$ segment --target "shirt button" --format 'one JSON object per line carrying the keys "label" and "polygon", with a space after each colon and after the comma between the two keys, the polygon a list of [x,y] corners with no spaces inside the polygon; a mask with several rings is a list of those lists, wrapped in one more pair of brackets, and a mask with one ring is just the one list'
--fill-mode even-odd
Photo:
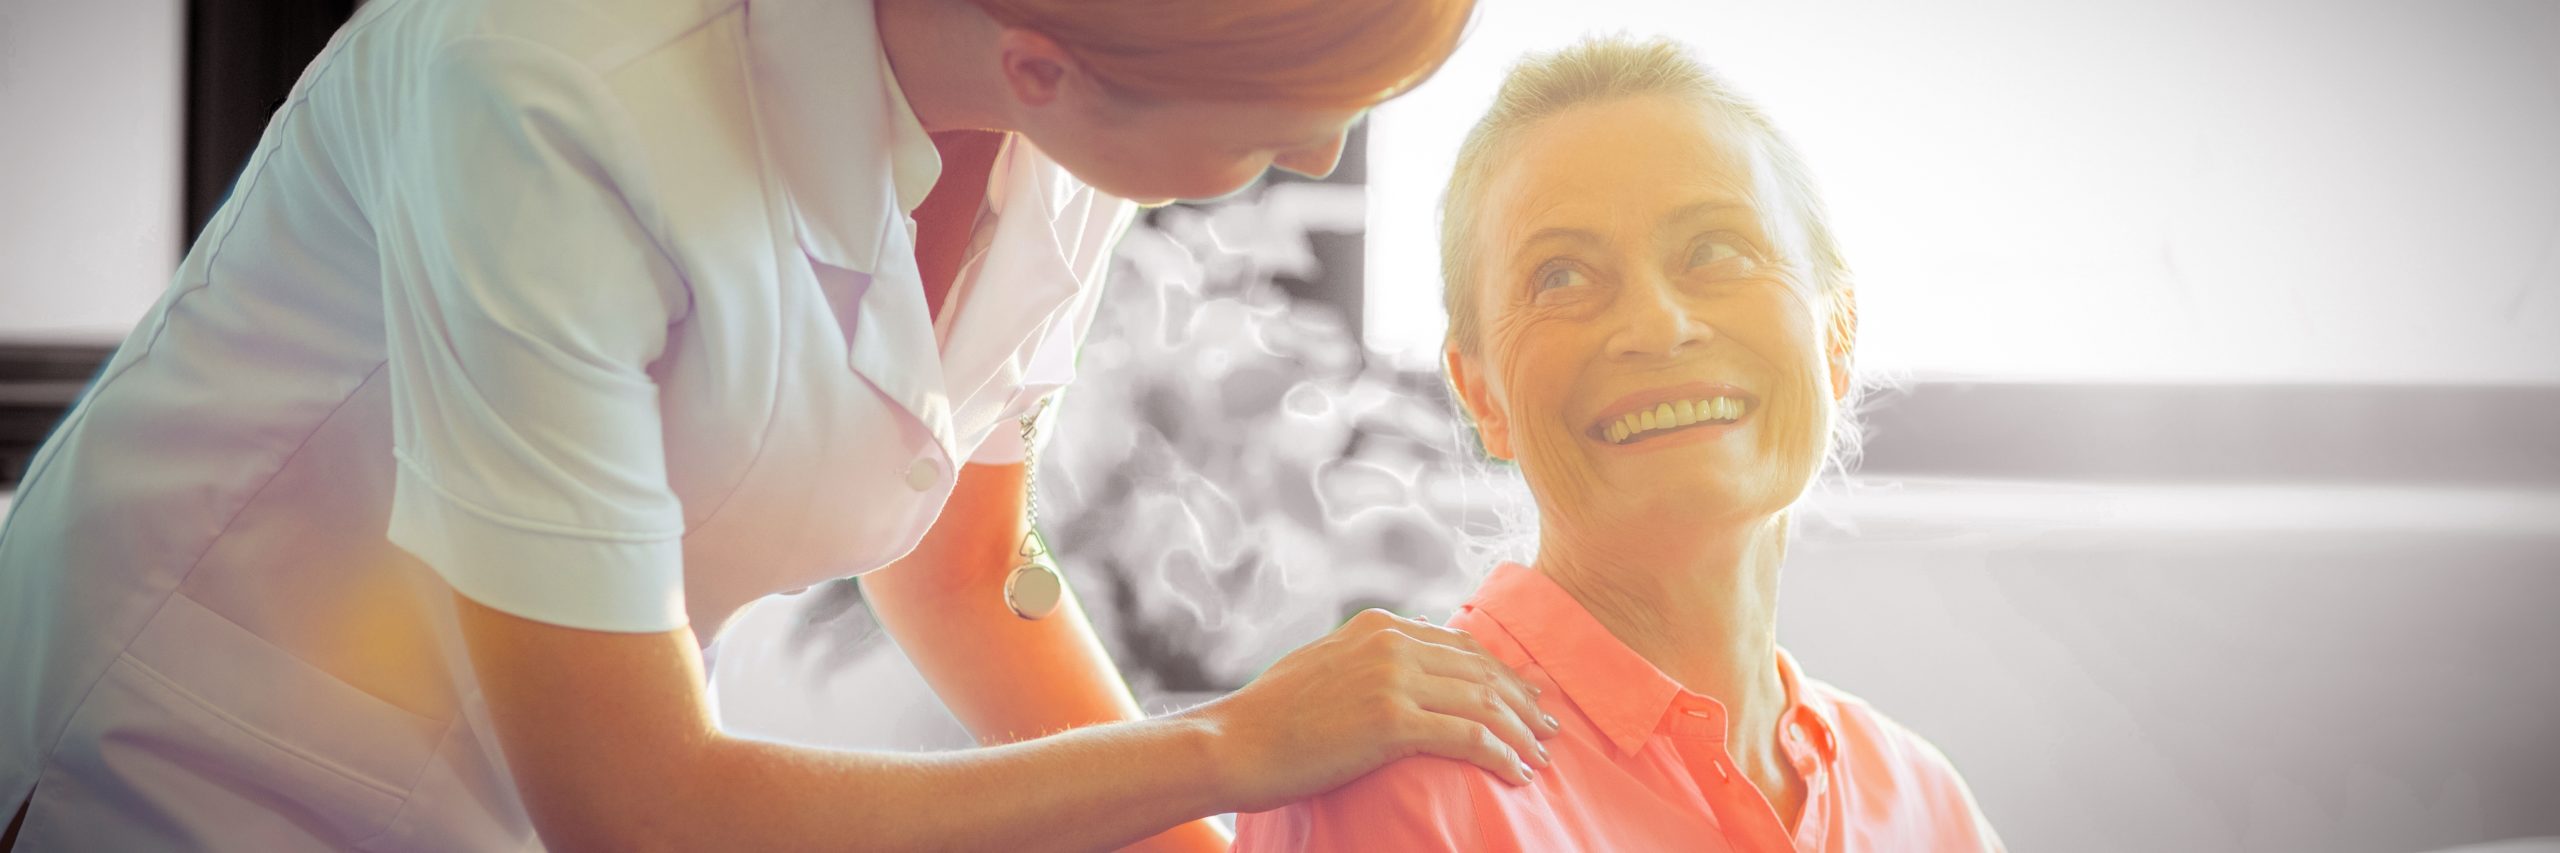
{"label": "shirt button", "polygon": [[938,472],[930,459],[920,458],[913,462],[907,472],[906,483],[915,491],[922,492],[932,487],[938,479]]}

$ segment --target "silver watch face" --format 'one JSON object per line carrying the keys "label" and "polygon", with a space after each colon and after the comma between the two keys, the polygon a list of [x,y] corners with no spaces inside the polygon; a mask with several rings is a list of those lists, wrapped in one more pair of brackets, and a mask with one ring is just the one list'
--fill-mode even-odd
{"label": "silver watch face", "polygon": [[1057,571],[1044,563],[1035,561],[1018,566],[1009,576],[1005,585],[1005,595],[1008,606],[1021,618],[1034,620],[1046,617],[1056,609],[1062,597],[1063,583]]}

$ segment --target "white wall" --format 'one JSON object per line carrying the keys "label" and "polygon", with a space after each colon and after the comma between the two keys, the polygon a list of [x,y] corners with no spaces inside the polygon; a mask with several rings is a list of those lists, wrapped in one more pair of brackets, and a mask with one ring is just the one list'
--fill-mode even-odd
{"label": "white wall", "polygon": [[111,342],[121,338],[165,287],[183,248],[180,232],[183,88],[183,5],[181,0],[0,0],[0,341],[59,340]]}
{"label": "white wall", "polygon": [[2559,668],[2549,663],[2560,634],[2550,603],[2560,596],[2559,492],[2428,489],[1909,481],[1830,501],[1786,566],[1779,638],[1813,675],[1853,692],[1933,742],[1956,763],[2011,850],[2404,853],[2514,838],[2560,836]]}
{"label": "white wall", "polygon": [[1436,202],[1459,140],[1489,103],[1503,71],[1523,51],[1558,48],[1591,31],[1678,37],[1771,111],[1817,171],[1860,284],[1864,363],[1917,375],[2120,381],[2560,384],[2560,217],[2560,18],[2560,4],[2378,0],[2228,3],[2193,0],[1673,3],[1662,0],[1481,0],[1481,18],[1453,60],[1426,86],[1376,111],[1370,136],[1369,345],[1394,354],[1435,348],[1444,324],[1437,306]]}

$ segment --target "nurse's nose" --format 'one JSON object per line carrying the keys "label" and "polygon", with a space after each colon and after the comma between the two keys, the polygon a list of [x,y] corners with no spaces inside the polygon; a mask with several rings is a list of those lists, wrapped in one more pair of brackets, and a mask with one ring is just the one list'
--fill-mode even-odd
{"label": "nurse's nose", "polygon": [[1640,272],[1624,282],[1603,321],[1616,325],[1607,341],[1607,355],[1614,359],[1641,359],[1682,355],[1711,341],[1717,332],[1712,325],[1685,302],[1678,283],[1657,271]]}
{"label": "nurse's nose", "polygon": [[1311,178],[1320,180],[1329,176],[1338,165],[1347,139],[1347,130],[1322,144],[1309,146],[1282,152],[1274,158],[1273,163],[1278,168]]}

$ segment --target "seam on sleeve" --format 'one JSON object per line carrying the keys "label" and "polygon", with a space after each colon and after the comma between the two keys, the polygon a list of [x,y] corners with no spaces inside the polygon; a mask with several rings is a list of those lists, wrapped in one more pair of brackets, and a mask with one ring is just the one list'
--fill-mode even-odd
{"label": "seam on sleeve", "polygon": [[403,471],[445,501],[491,523],[529,533],[599,541],[627,543],[653,543],[681,539],[684,531],[680,528],[672,531],[613,531],[592,529],[522,518],[482,506],[445,488],[404,450],[394,449],[393,454]]}

